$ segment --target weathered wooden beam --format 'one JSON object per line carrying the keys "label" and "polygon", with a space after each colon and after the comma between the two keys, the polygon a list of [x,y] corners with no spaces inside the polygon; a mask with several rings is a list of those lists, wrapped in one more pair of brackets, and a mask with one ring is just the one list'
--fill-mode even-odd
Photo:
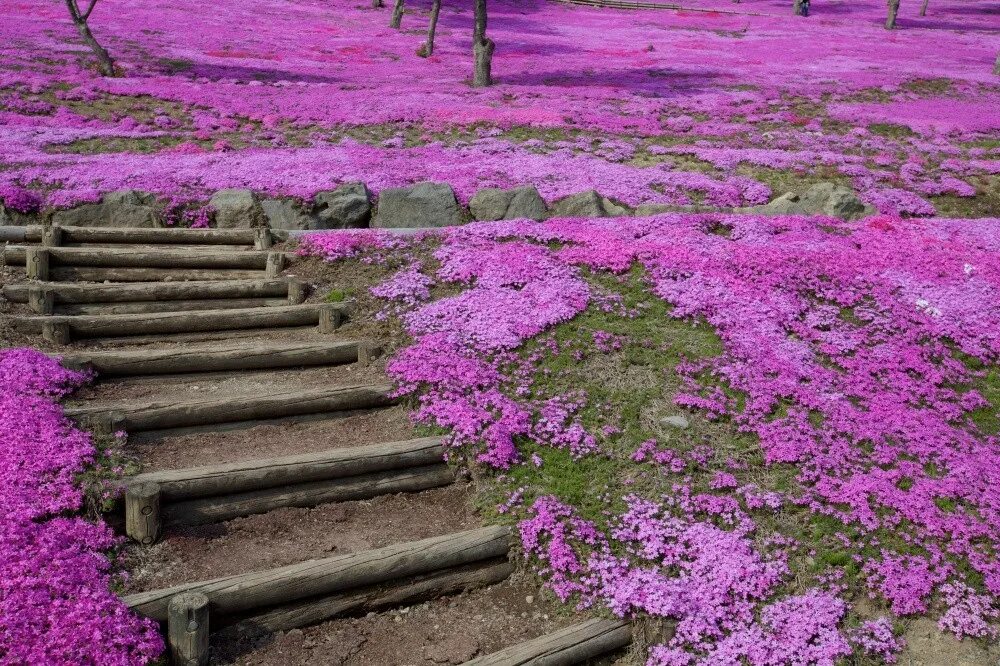
{"label": "weathered wooden beam", "polygon": [[[244,245],[253,245],[255,238],[255,229],[198,229],[176,228],[109,228],[61,226],[64,242],[149,244],[196,244],[217,245],[221,244]],[[28,226],[26,230],[25,240],[29,242],[40,242],[44,227],[40,226]]]}
{"label": "weathered wooden beam", "polygon": [[[56,283],[46,283],[45,288],[53,292],[57,304],[113,303],[149,301],[211,299],[278,298],[287,296],[292,282],[283,280],[232,280],[228,281],[186,281],[151,283],[98,284]],[[3,296],[12,302],[23,303],[28,302],[29,285],[25,284],[3,285]]]}
{"label": "weathered wooden beam", "polygon": [[573,666],[621,649],[629,645],[633,639],[629,623],[619,620],[591,619],[555,632],[467,662],[463,666]]}
{"label": "weathered wooden beam", "polygon": [[257,308],[209,310],[112,315],[93,315],[46,317],[22,317],[12,318],[12,325],[17,331],[29,334],[37,333],[43,323],[49,320],[68,324],[76,337],[102,337],[176,333],[185,333],[262,328],[273,328],[318,325],[321,309],[328,305],[309,304]]}
{"label": "weathered wooden beam", "polygon": [[66,316],[124,314],[141,314],[171,312],[186,312],[191,311],[280,307],[289,305],[287,298],[245,298],[243,299],[218,299],[175,301],[141,301],[125,303],[66,304],[54,308],[52,314]]}
{"label": "weathered wooden beam", "polygon": [[230,494],[330,479],[348,477],[440,463],[444,455],[443,440],[439,437],[422,438],[357,447],[339,448],[318,452],[144,473],[122,480],[127,486],[154,483],[160,486],[163,497],[169,501]]}
{"label": "weathered wooden beam", "polygon": [[171,268],[114,268],[92,267],[53,267],[50,271],[50,280],[57,282],[139,282],[229,280],[263,280],[266,276],[264,270],[224,269]]}
{"label": "weathered wooden beam", "polygon": [[103,376],[124,376],[261,369],[323,365],[335,365],[353,363],[358,359],[358,343],[353,341],[258,344],[249,344],[228,341],[212,345],[184,346],[136,350],[82,351],[61,355],[62,364],[75,368],[91,368]]}
{"label": "weathered wooden beam", "polygon": [[[244,269],[265,270],[270,256],[275,255],[284,260],[283,253],[246,251],[234,252],[223,252],[207,250],[175,250],[171,249],[139,250],[126,246],[121,248],[111,247],[48,247],[51,266],[118,268],[165,268]],[[7,246],[4,250],[4,258],[8,265],[24,265],[30,248],[23,246]]]}
{"label": "weathered wooden beam", "polygon": [[139,614],[165,622],[170,598],[182,592],[200,592],[208,597],[214,610],[226,614],[279,605],[432,572],[504,556],[508,553],[513,538],[507,527],[492,526],[388,546],[373,550],[319,559],[267,570],[190,583],[126,596],[122,601]]}
{"label": "weathered wooden beam", "polygon": [[319,623],[342,615],[359,615],[370,612],[412,604],[471,589],[497,584],[508,578],[513,571],[513,565],[504,557],[402,579],[363,589],[285,605],[245,618],[234,625],[231,630],[241,633],[256,631],[284,631],[295,628]]}
{"label": "weathered wooden beam", "polygon": [[[26,265],[26,272],[28,280],[49,281],[51,273],[51,259],[50,250],[46,248],[38,248],[32,247],[25,251],[21,261],[16,263]],[[9,266],[11,262],[7,262]]]}
{"label": "weathered wooden beam", "polygon": [[288,507],[312,507],[322,504],[367,499],[381,495],[415,492],[448,485],[454,482],[454,472],[442,462],[428,466],[382,472],[257,490],[234,494],[200,498],[167,504],[162,511],[166,524],[199,525],[220,522]]}
{"label": "weathered wooden beam", "polygon": [[289,390],[266,394],[197,400],[180,400],[141,404],[132,402],[80,407],[66,406],[63,413],[72,418],[86,418],[107,413],[120,413],[123,419],[122,426],[129,431],[140,431],[235,422],[387,406],[396,400],[391,397],[392,387],[386,384],[303,390]]}

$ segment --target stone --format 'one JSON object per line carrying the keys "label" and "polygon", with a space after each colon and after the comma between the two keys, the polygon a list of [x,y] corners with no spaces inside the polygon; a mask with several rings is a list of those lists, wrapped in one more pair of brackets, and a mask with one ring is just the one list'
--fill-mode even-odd
{"label": "stone", "polygon": [[659,421],[662,425],[680,429],[686,429],[690,427],[690,423],[688,419],[681,415],[672,415],[663,418]]}
{"label": "stone", "polygon": [[478,191],[472,198],[470,202],[470,210],[475,220],[488,221],[522,219],[543,220],[547,210],[544,201],[534,186],[529,185],[506,190],[493,188],[485,188]]}
{"label": "stone", "polygon": [[161,215],[155,204],[155,195],[135,190],[120,190],[103,195],[100,203],[80,205],[70,209],[56,211],[52,217],[52,223],[65,226],[136,228],[149,228],[162,226]]}
{"label": "stone", "polygon": [[380,228],[393,228],[438,227],[460,225],[463,221],[463,215],[451,186],[447,184],[425,181],[406,188],[392,188],[384,190],[380,193],[377,211],[372,226]]}
{"label": "stone", "polygon": [[630,209],[602,196],[595,190],[588,190],[561,199],[555,202],[550,212],[550,217],[565,217],[588,218],[625,216],[633,214]]}
{"label": "stone", "polygon": [[316,220],[305,212],[301,204],[295,200],[270,198],[262,200],[260,204],[266,218],[268,227],[279,230],[314,230],[320,228]]}
{"label": "stone", "polygon": [[342,184],[332,191],[326,191],[317,193],[314,199],[314,213],[317,220],[317,229],[327,229],[364,228],[369,226],[371,215],[371,195],[365,184],[361,182],[350,182]]}
{"label": "stone", "polygon": [[742,211],[770,215],[821,215],[838,218],[848,221],[860,219],[875,214],[875,208],[861,201],[850,188],[833,183],[826,182],[815,184],[801,194],[787,192],[765,205],[741,209]]}
{"label": "stone", "polygon": [[265,214],[257,197],[250,189],[224,189],[218,191],[211,197],[209,204],[215,211],[214,216],[216,227],[221,228],[250,228],[263,226],[265,222]]}

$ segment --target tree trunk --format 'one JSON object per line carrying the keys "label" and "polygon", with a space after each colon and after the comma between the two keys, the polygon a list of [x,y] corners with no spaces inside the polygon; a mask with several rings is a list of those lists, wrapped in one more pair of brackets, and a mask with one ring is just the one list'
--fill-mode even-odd
{"label": "tree trunk", "polygon": [[993,72],[994,74],[999,75],[1000,75],[1000,54],[998,54],[997,58],[994,65]]}
{"label": "tree trunk", "polygon": [[429,57],[433,55],[435,35],[441,6],[441,0],[433,0],[432,5],[428,30],[427,40],[423,46],[419,54],[424,57]]}
{"label": "tree trunk", "polygon": [[383,0],[372,0],[372,7],[375,9],[383,8],[384,4]]}
{"label": "tree trunk", "polygon": [[392,14],[390,22],[390,27],[398,30],[401,26],[401,23],[404,11],[404,0],[395,0]]}
{"label": "tree trunk", "polygon": [[922,4],[920,12],[920,16],[923,17],[926,15],[926,12],[928,5],[929,0],[924,0]]}
{"label": "tree trunk", "polygon": [[475,0],[475,15],[473,44],[474,50],[474,66],[473,87],[484,87],[492,85],[491,63],[496,44],[486,36],[487,22],[487,11],[486,0]]}
{"label": "tree trunk", "polygon": [[802,0],[794,0],[793,7],[793,14],[797,16],[801,16],[803,12],[802,11],[802,7],[803,3]]}
{"label": "tree trunk", "polygon": [[100,72],[105,76],[111,77],[115,76],[114,63],[108,52],[99,44],[91,32],[87,23],[88,16],[81,15],[77,6],[75,0],[65,0],[70,13],[71,17],[83,41],[90,47],[97,59]]}
{"label": "tree trunk", "polygon": [[893,30],[896,26],[896,19],[899,7],[900,0],[888,0],[888,13],[885,25],[886,30]]}

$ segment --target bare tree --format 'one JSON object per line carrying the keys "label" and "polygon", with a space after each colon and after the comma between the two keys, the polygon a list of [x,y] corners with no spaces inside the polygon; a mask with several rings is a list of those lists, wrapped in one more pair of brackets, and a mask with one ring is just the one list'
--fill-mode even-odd
{"label": "bare tree", "polygon": [[392,14],[390,22],[390,27],[398,30],[401,26],[401,23],[404,11],[404,0],[395,0]]}
{"label": "bare tree", "polygon": [[417,50],[417,55],[423,57],[429,57],[433,55],[435,34],[441,6],[441,0],[432,0],[432,4],[427,39],[425,43]]}
{"label": "bare tree", "polygon": [[72,20],[84,42],[88,45],[98,59],[98,65],[101,72],[104,76],[115,76],[114,62],[107,51],[98,43],[89,28],[88,21],[96,5],[98,0],[90,0],[86,9],[81,11],[78,0],[65,0],[68,9]]}
{"label": "bare tree", "polygon": [[803,15],[803,0],[794,0],[793,7],[793,15],[799,16]]}
{"label": "bare tree", "polygon": [[483,87],[492,85],[492,76],[491,72],[492,58],[495,48],[495,43],[486,36],[487,22],[487,9],[486,0],[475,0],[474,9],[474,24],[473,41],[474,63],[473,87]]}
{"label": "bare tree", "polygon": [[928,5],[929,0],[923,0],[923,1],[920,12],[920,16],[923,17],[926,15],[926,12]]}
{"label": "bare tree", "polygon": [[893,30],[896,26],[896,20],[899,8],[900,0],[888,0],[888,13],[885,25],[886,30]]}
{"label": "bare tree", "polygon": [[372,0],[372,7],[375,9],[383,8],[384,6],[384,1],[382,0]]}
{"label": "bare tree", "polygon": [[993,72],[994,74],[999,75],[1000,75],[1000,54],[998,54],[997,58],[994,65]]}

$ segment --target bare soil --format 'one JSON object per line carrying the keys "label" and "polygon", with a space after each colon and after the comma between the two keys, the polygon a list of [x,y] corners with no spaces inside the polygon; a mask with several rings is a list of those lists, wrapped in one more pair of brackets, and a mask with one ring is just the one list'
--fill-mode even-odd
{"label": "bare soil", "polygon": [[212,664],[266,664],[270,666],[330,665],[353,666],[383,666],[460,664],[477,656],[491,653],[571,624],[575,620],[550,600],[541,598],[536,582],[528,577],[515,575],[503,583],[387,612],[356,618],[341,618],[303,629],[262,635],[237,634],[229,629],[213,636]]}
{"label": "bare soil", "polygon": [[267,569],[309,560],[362,551],[478,527],[479,523],[471,509],[472,488],[464,482],[452,486],[409,494],[386,495],[367,500],[327,504],[312,508],[286,508],[212,525],[169,529],[159,543],[151,547],[129,547],[126,555],[132,575],[128,583],[128,592],[139,592],[189,582]]}

